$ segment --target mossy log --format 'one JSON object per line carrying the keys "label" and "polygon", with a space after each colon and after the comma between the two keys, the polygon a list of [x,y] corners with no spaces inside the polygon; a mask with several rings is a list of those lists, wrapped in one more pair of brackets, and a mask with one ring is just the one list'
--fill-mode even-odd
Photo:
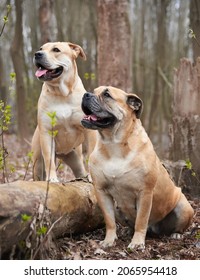
{"label": "mossy log", "polygon": [[36,223],[38,219],[44,220],[44,216],[45,210],[42,214],[40,209],[48,209],[51,228],[54,237],[57,238],[70,234],[88,232],[100,227],[103,225],[103,218],[95,197],[93,185],[82,181],[77,181],[64,184],[58,183],[50,183],[48,188],[46,182],[39,181],[35,182],[27,181],[15,181],[17,182],[8,183],[0,185],[0,252],[1,254],[12,249],[13,246],[26,239],[31,227],[34,231],[32,222],[34,217],[37,215]]}

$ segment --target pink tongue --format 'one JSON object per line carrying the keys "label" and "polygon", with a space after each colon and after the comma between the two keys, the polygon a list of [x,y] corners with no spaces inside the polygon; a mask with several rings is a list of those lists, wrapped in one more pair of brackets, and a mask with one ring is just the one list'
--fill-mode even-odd
{"label": "pink tongue", "polygon": [[45,75],[48,70],[46,69],[38,69],[35,74],[36,77],[40,77],[44,75]]}
{"label": "pink tongue", "polygon": [[93,115],[90,115],[90,117],[93,121],[97,121],[97,116]]}

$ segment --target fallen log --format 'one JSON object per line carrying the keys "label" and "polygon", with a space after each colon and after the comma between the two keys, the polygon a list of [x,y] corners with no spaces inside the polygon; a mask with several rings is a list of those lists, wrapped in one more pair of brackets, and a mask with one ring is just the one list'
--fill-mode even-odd
{"label": "fallen log", "polygon": [[46,225],[46,230],[50,229],[54,237],[58,238],[65,235],[76,233],[81,233],[91,231],[102,226],[103,224],[103,217],[97,203],[92,184],[81,181],[77,181],[64,184],[58,183],[50,183],[48,188],[46,182],[39,181],[35,182],[27,181],[18,181],[0,185],[0,255],[11,250],[15,246],[25,241],[28,247],[28,236],[30,242],[30,232],[32,231],[37,232],[38,237],[42,235],[45,228],[44,225]]}

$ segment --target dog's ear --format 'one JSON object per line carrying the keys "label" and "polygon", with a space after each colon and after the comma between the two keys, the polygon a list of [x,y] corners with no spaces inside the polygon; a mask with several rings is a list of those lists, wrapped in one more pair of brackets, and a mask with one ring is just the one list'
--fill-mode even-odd
{"label": "dog's ear", "polygon": [[129,95],[128,93],[127,100],[127,104],[133,109],[135,113],[137,118],[140,118],[141,113],[142,113],[143,108],[143,104],[142,100],[136,95],[131,93]]}
{"label": "dog's ear", "polygon": [[75,44],[69,42],[68,44],[70,48],[74,51],[76,58],[80,55],[80,57],[84,60],[86,60],[86,56],[83,50],[79,45]]}

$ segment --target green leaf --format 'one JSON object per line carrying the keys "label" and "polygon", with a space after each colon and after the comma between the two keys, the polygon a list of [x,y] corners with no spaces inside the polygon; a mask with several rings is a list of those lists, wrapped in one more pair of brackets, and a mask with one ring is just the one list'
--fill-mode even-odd
{"label": "green leaf", "polygon": [[32,216],[25,214],[21,214],[22,221],[25,222],[29,221],[32,217]]}
{"label": "green leaf", "polygon": [[192,169],[192,164],[190,160],[188,159],[189,160],[185,160],[186,168],[190,170]]}
{"label": "green leaf", "polygon": [[196,177],[196,174],[193,170],[192,175],[194,177]]}
{"label": "green leaf", "polygon": [[48,133],[52,138],[53,136],[53,138],[57,136],[58,132],[58,130],[51,130],[53,131],[48,131]]}
{"label": "green leaf", "polygon": [[4,23],[7,23],[8,22],[8,18],[9,17],[5,16],[3,18]]}
{"label": "green leaf", "polygon": [[192,38],[196,39],[196,36],[193,30],[191,29],[189,29],[189,37]]}
{"label": "green leaf", "polygon": [[11,81],[15,81],[16,79],[16,73],[15,72],[11,72],[10,75],[10,79]]}
{"label": "green leaf", "polygon": [[86,72],[84,75],[84,79],[88,80],[89,78],[89,73]]}
{"label": "green leaf", "polygon": [[91,73],[91,80],[96,80],[96,76],[95,73]]}
{"label": "green leaf", "polygon": [[28,152],[27,156],[31,161],[33,156],[33,151],[29,151],[31,152]]}
{"label": "green leaf", "polygon": [[46,226],[42,226],[41,228],[37,230],[37,234],[40,235],[45,235],[47,231],[47,227]]}

